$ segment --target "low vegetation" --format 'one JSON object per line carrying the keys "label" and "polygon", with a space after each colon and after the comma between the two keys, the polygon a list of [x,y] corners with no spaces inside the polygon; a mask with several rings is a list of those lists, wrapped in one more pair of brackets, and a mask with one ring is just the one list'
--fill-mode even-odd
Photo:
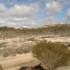
{"label": "low vegetation", "polygon": [[20,47],[18,48],[13,47],[15,48],[11,47],[8,47],[10,48],[4,48],[0,49],[0,56],[6,57],[11,56],[16,56],[18,54],[28,53],[32,50],[31,49],[27,47],[27,48]]}
{"label": "low vegetation", "polygon": [[54,35],[52,34],[63,36],[70,36],[70,24],[56,24],[58,25],[48,26],[38,28],[34,28],[28,29],[30,28],[25,28],[17,29],[9,27],[0,27],[0,38],[6,39],[4,38],[10,38],[22,35],[29,35],[27,36],[32,35],[44,35],[42,34],[46,35],[44,34],[50,35],[48,34],[52,35],[50,34]]}
{"label": "low vegetation", "polygon": [[54,70],[58,67],[59,67],[63,66],[68,65],[67,61],[70,61],[70,52],[67,47],[67,46],[64,45],[64,44],[57,42],[53,43],[55,42],[40,41],[42,42],[39,42],[35,45],[34,46],[32,49],[32,50],[34,57],[38,58],[47,68],[47,70]]}

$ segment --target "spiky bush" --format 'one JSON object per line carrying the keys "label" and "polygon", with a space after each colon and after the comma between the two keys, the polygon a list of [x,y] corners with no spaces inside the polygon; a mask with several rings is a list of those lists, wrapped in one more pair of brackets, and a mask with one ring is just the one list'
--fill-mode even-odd
{"label": "spiky bush", "polygon": [[58,67],[65,65],[66,65],[67,57],[66,58],[68,51],[67,53],[68,49],[66,45],[65,47],[65,45],[58,42],[52,43],[54,42],[50,42],[42,41],[40,42],[39,42],[35,45],[34,46],[32,50],[34,56],[40,60],[47,68],[47,70],[53,70]]}

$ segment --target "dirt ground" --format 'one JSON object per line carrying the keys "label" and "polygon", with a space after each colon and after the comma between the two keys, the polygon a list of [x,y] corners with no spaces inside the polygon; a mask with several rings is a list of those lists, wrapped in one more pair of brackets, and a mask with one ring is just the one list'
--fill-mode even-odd
{"label": "dirt ground", "polygon": [[[0,65],[2,65],[3,69],[6,70],[17,70],[20,66],[24,65],[32,65],[40,63],[37,61],[38,60],[34,58],[31,52],[26,54],[20,54],[22,55],[17,54],[16,56],[12,56],[6,57],[5,58],[0,56]],[[65,42],[70,43],[70,37],[55,37],[51,38],[46,36],[40,36],[36,37],[27,37],[29,38],[25,37],[27,38],[23,37],[24,38],[19,37],[6,39],[4,39],[6,40],[0,39],[0,43],[7,42],[8,47],[12,45],[13,47],[13,43],[15,43],[17,47],[21,47],[20,46],[22,43],[29,46],[30,45],[32,45],[36,43],[37,42],[29,40],[27,39],[33,38],[37,41],[44,40],[55,42]],[[67,70],[69,70],[68,68]],[[31,63],[32,64],[30,64],[30,63]]]}

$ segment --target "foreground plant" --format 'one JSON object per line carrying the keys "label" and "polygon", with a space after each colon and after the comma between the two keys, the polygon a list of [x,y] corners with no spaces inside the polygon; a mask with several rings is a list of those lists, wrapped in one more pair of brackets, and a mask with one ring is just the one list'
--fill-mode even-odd
{"label": "foreground plant", "polygon": [[42,41],[40,42],[39,42],[35,45],[34,46],[32,50],[34,56],[40,60],[47,68],[47,70],[53,70],[57,68],[58,67],[66,65],[68,53],[70,55],[68,52],[69,51],[67,47],[66,45],[65,47],[65,45],[58,42],[52,43],[54,42],[50,42]]}

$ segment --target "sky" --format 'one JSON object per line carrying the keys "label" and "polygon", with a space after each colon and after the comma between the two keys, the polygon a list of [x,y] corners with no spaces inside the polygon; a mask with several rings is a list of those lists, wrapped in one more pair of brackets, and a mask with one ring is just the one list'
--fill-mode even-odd
{"label": "sky", "polygon": [[70,0],[0,0],[0,26],[4,26],[13,27],[19,28],[23,27],[28,28],[41,26],[50,24],[54,25],[52,24],[62,24],[62,23],[66,24],[68,23],[69,25],[70,21]]}

